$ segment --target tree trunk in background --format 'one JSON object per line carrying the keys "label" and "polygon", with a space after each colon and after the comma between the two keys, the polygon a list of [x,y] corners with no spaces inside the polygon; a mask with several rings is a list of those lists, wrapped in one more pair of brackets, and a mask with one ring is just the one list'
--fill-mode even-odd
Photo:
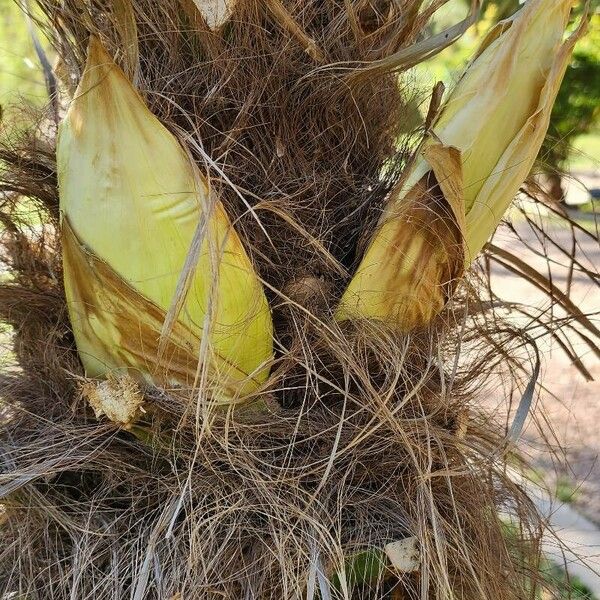
{"label": "tree trunk in background", "polygon": [[562,184],[562,178],[560,174],[556,172],[554,172],[547,174],[547,179],[548,183],[547,190],[549,196],[552,200],[558,204],[565,204],[565,193]]}

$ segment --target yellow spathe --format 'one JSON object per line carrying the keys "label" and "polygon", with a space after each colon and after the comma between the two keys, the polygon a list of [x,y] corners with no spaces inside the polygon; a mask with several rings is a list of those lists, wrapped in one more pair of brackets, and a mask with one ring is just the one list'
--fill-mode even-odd
{"label": "yellow spathe", "polygon": [[584,30],[584,22],[568,40],[562,41],[574,0],[530,0],[515,15],[492,29],[443,105],[408,174],[392,193],[377,230],[356,273],[344,294],[336,315],[338,319],[374,318],[395,324],[403,331],[426,325],[443,308],[463,273],[484,246],[529,173],[546,134],[552,108],[575,43]]}
{"label": "yellow spathe", "polygon": [[[272,323],[266,297],[250,261],[220,202],[209,190],[206,180],[174,137],[147,108],[143,100],[97,39],[91,38],[85,72],[60,130],[57,152],[64,259],[64,276],[68,305],[79,354],[89,376],[103,376],[116,369],[134,370],[153,383],[194,384],[201,353],[213,386],[226,398],[252,392],[265,380],[272,353]],[[178,315],[161,340],[160,335],[167,314]]]}

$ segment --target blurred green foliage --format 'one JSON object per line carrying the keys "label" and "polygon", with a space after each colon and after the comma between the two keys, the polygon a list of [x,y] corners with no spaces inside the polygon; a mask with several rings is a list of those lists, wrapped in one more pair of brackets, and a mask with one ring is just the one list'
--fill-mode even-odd
{"label": "blurred green foliage", "polygon": [[545,561],[542,570],[542,576],[550,588],[540,593],[539,600],[596,600],[592,592],[580,579],[575,576],[569,576],[563,567]]}
{"label": "blurred green foliage", "polygon": [[576,500],[578,493],[578,488],[577,483],[567,476],[559,476],[556,482],[555,495],[557,499],[564,503],[570,503]]}
{"label": "blurred green foliage", "polygon": [[600,13],[592,17],[588,33],[576,46],[571,64],[567,70],[553,109],[549,130],[541,154],[542,162],[551,169],[565,169],[571,152],[574,139],[595,129],[599,130],[600,104]]}
{"label": "blurred green foliage", "polygon": [[20,97],[39,106],[48,100],[43,76],[28,29],[27,21],[13,0],[0,0],[0,104],[5,108],[13,104],[18,104]]}

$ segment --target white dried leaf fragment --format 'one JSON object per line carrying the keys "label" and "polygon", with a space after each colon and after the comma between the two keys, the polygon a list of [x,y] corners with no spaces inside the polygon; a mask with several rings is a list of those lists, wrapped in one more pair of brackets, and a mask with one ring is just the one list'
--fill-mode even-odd
{"label": "white dried leaf fragment", "polygon": [[97,418],[104,416],[121,427],[129,428],[143,410],[143,396],[136,381],[130,377],[126,376],[111,376],[105,381],[89,381],[83,384],[81,388],[83,397],[89,402]]}
{"label": "white dried leaf fragment", "polygon": [[420,556],[417,538],[413,536],[394,542],[387,544],[384,549],[387,556],[394,569],[400,573],[409,573],[418,571],[420,564]]}
{"label": "white dried leaf fragment", "polygon": [[213,30],[220,28],[229,18],[231,14],[234,2],[234,0],[194,0],[195,5],[201,13],[208,26]]}

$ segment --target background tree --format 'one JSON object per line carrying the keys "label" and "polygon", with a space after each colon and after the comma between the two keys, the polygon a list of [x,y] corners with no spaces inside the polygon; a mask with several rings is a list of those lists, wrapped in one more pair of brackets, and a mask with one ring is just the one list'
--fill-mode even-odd
{"label": "background tree", "polygon": [[569,159],[573,154],[573,144],[578,137],[591,132],[599,130],[600,106],[598,99],[600,95],[600,13],[592,18],[590,32],[579,43],[574,52],[571,64],[567,70],[553,110],[548,135],[540,153],[541,163],[550,180],[549,192],[556,202],[564,201],[564,194],[562,186],[562,177],[569,167]]}

